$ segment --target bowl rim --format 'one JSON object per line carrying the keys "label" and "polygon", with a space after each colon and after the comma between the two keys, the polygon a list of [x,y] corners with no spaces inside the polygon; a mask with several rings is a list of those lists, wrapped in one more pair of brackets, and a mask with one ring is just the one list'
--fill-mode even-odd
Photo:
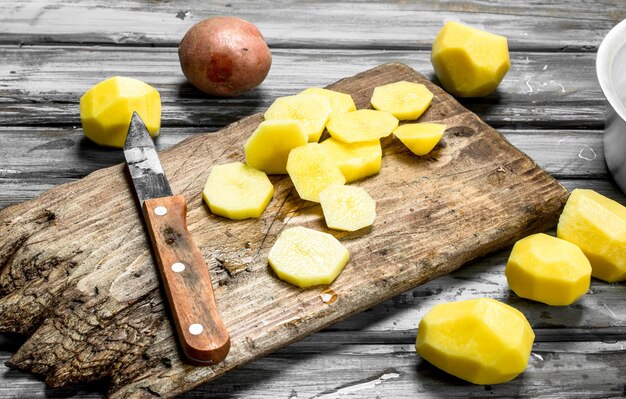
{"label": "bowl rim", "polygon": [[617,96],[611,83],[613,61],[618,50],[626,46],[626,18],[613,27],[604,38],[599,46],[596,58],[596,73],[602,92],[613,109],[622,119],[626,121],[626,106]]}

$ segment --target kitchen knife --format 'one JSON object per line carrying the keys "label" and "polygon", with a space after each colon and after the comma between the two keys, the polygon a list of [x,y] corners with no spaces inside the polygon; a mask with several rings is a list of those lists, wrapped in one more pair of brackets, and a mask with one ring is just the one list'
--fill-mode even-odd
{"label": "kitchen knife", "polygon": [[145,221],[173,320],[176,328],[181,348],[189,363],[197,365],[207,365],[219,363],[226,357],[230,348],[230,340],[229,335],[218,313],[208,268],[186,225],[186,205],[183,195],[173,195],[160,162],[152,138],[136,111],[132,116],[124,148],[124,153],[133,184]]}

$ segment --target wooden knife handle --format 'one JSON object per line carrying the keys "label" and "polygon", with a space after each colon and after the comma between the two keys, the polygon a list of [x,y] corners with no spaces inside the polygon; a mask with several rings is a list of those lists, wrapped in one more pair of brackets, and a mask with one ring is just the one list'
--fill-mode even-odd
{"label": "wooden knife handle", "polygon": [[189,362],[196,365],[206,365],[219,363],[226,357],[230,348],[230,337],[218,313],[209,272],[204,259],[187,228],[186,220],[187,208],[183,195],[162,198],[149,199],[144,202],[143,211],[160,273],[182,349]]}

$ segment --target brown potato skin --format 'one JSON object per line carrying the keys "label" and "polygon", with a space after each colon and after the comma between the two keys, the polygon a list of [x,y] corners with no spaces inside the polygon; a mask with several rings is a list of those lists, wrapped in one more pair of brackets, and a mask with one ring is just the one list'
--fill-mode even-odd
{"label": "brown potato skin", "polygon": [[211,95],[230,97],[242,94],[258,86],[266,77],[271,66],[271,53],[260,32],[252,23],[239,18],[227,16],[219,16],[203,20],[191,27],[182,40],[178,50],[181,67],[184,74],[191,83],[200,90]]}

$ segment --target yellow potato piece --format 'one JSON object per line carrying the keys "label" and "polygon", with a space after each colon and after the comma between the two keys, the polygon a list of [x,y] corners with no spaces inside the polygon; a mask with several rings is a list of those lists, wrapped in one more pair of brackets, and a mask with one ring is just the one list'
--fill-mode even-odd
{"label": "yellow potato piece", "polygon": [[341,184],[345,184],[345,178],[324,147],[317,143],[310,143],[293,149],[288,156],[287,169],[289,175],[299,195],[302,199],[315,202],[319,202],[319,193],[331,184],[336,183]]}
{"label": "yellow potato piece", "polygon": [[349,252],[336,238],[329,234],[299,226],[284,230],[280,235],[271,249],[268,255],[269,264],[280,279],[303,288],[318,285],[332,283],[342,271],[349,260]]}
{"label": "yellow potato piece", "polygon": [[574,189],[571,194],[560,217],[557,229],[557,236],[579,246],[591,263],[592,271],[592,276],[608,282],[614,282],[626,280],[626,207],[592,190],[580,189]]}
{"label": "yellow potato piece", "polygon": [[408,148],[415,154],[419,156],[426,155],[435,147],[442,137],[447,125],[442,124],[431,123],[417,123],[413,124],[407,124],[400,126],[394,131],[394,135]]}
{"label": "yellow potato piece", "polygon": [[505,37],[477,29],[455,22],[448,22],[439,33],[432,46],[431,61],[437,76],[446,91],[456,96],[463,97],[469,97],[486,96],[495,90],[500,83],[510,67],[507,39]]}
{"label": "yellow potato piece", "polygon": [[332,184],[322,191],[319,196],[322,209],[327,226],[332,229],[348,231],[355,231],[373,224],[376,216],[376,204],[366,190],[360,187]]}
{"label": "yellow potato piece", "polygon": [[475,384],[494,384],[503,383],[511,380],[524,371],[527,365],[535,335],[527,320],[522,313],[510,306],[490,298],[480,298],[471,300],[439,304],[434,306],[419,323],[416,348],[418,354],[435,366],[457,377]]}
{"label": "yellow potato piece", "polygon": [[133,112],[137,112],[143,121],[152,137],[157,137],[160,128],[161,114],[161,104],[159,92],[151,86],[139,80],[125,77],[115,76],[97,84],[87,91],[80,99],[80,115],[84,134],[91,140],[100,145],[120,148],[124,146],[130,122]]}
{"label": "yellow potato piece", "polygon": [[342,142],[351,143],[376,140],[389,135],[398,125],[398,119],[387,112],[367,109],[363,109],[342,114],[337,115],[330,119],[326,127],[332,137]]}
{"label": "yellow potato piece", "polygon": [[534,234],[517,242],[514,246],[506,266],[505,272],[509,286],[518,296],[556,306],[565,306],[573,303],[588,291],[590,285],[591,271],[591,265],[579,247],[564,240],[544,234]]}
{"label": "yellow potato piece", "polygon": [[282,97],[277,98],[264,114],[265,120],[278,119],[294,119],[298,120],[302,123],[309,142],[317,142],[323,133],[326,123],[328,122],[331,110],[330,101],[326,97],[316,94],[298,94],[298,95]]}
{"label": "yellow potato piece", "polygon": [[420,117],[426,110],[429,106],[433,98],[433,94],[422,84],[404,81],[397,82],[381,86],[375,88],[371,100],[371,104],[375,109],[388,112],[400,120],[414,120]]}
{"label": "yellow potato piece", "polygon": [[346,143],[337,140],[331,137],[323,141],[321,144],[328,152],[343,174],[347,183],[351,182],[379,173],[382,161],[382,148],[379,140],[375,140],[366,142]]}
{"label": "yellow potato piece", "polygon": [[330,101],[330,105],[331,109],[330,118],[339,114],[357,110],[351,95],[327,89],[319,88],[308,88],[299,94],[313,94],[320,95],[326,97]]}
{"label": "yellow potato piece", "polygon": [[246,142],[244,148],[246,163],[249,166],[262,171],[268,174],[287,174],[286,165],[289,152],[294,148],[305,144],[309,141],[300,121],[291,119],[274,119],[262,122],[259,126]]}
{"label": "yellow potato piece", "polygon": [[272,198],[274,191],[273,186],[265,173],[250,167],[240,162],[213,166],[202,193],[203,198],[209,207],[212,213],[234,220],[260,217]]}

